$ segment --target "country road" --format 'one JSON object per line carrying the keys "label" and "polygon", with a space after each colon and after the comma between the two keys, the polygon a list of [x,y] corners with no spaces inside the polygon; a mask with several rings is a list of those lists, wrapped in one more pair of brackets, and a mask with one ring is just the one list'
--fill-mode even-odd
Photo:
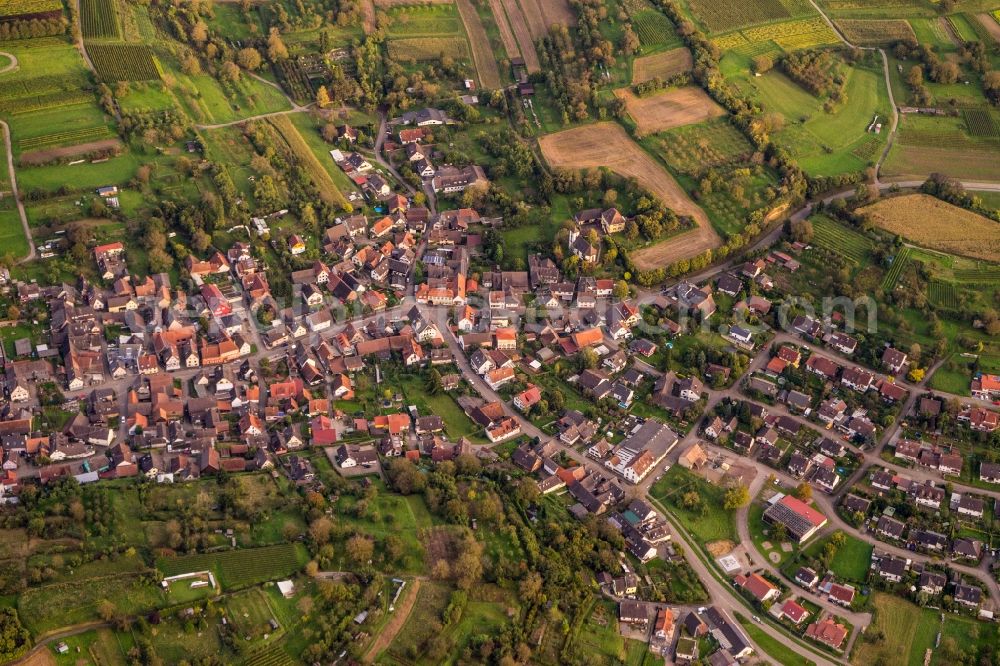
{"label": "country road", "polygon": [[10,59],[10,63],[2,68],[0,71],[0,75],[5,74],[9,72],[16,71],[19,67],[19,61],[15,55],[4,51],[0,51],[0,55]]}

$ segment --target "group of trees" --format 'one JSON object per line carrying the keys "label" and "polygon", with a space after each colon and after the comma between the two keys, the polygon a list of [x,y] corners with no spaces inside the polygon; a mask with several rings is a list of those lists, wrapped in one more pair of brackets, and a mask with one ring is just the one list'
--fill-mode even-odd
{"label": "group of trees", "polygon": [[65,34],[69,24],[63,16],[47,18],[35,18],[24,20],[10,20],[0,21],[0,41],[18,40],[61,35]]}
{"label": "group of trees", "polygon": [[804,50],[791,52],[779,60],[782,71],[797,83],[813,94],[819,97],[827,96],[832,100],[840,102],[844,99],[843,88],[845,80],[839,69],[836,55],[826,50]]}
{"label": "group of trees", "polygon": [[927,106],[933,99],[924,82],[925,77],[934,83],[947,84],[955,83],[961,75],[961,70],[957,63],[950,61],[944,61],[935,53],[930,45],[911,42],[898,42],[893,49],[894,55],[901,60],[915,59],[920,62],[907,69],[906,82],[911,92],[911,101],[918,106]]}

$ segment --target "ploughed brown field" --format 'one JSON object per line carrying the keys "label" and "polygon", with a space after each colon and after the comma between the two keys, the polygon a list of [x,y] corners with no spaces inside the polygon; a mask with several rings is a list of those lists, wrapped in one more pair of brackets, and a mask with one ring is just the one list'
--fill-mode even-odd
{"label": "ploughed brown field", "polygon": [[685,47],[680,47],[652,55],[637,57],[633,63],[633,71],[632,84],[644,83],[657,77],[665,80],[676,75],[690,70],[693,64],[693,60],[690,51]]}
{"label": "ploughed brown field", "polygon": [[635,122],[639,133],[646,135],[686,125],[693,124],[724,115],[726,111],[715,102],[700,88],[691,86],[654,93],[643,97],[638,97],[629,88],[617,89],[614,94],[624,101],[627,112]]}
{"label": "ploughed brown field", "polygon": [[606,167],[626,177],[633,177],[679,215],[691,217],[696,224],[695,229],[632,253],[631,258],[640,270],[649,270],[666,266],[679,260],[692,257],[721,244],[721,239],[712,227],[703,210],[694,203],[680,186],[658,162],[631,139],[620,125],[610,122],[601,122],[571,129],[540,137],[539,143],[546,161],[553,167],[576,169]]}
{"label": "ploughed brown field", "polygon": [[919,245],[944,252],[993,261],[1000,255],[1000,224],[984,217],[925,194],[911,194],[887,198],[860,209],[860,213],[867,215],[877,226],[899,235]]}
{"label": "ploughed brown field", "polygon": [[527,69],[529,73],[541,71],[538,56],[534,46],[534,39],[525,16],[518,4],[517,0],[501,0],[502,6],[518,44]]}
{"label": "ploughed brown field", "polygon": [[20,164],[27,166],[45,164],[53,160],[71,157],[120,147],[122,143],[118,138],[111,138],[87,143],[53,148],[22,153],[18,159]]}

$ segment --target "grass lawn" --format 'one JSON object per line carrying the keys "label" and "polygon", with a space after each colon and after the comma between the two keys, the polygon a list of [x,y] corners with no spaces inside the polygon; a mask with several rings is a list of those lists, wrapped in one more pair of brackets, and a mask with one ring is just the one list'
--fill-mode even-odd
{"label": "grass lawn", "polygon": [[[931,611],[925,612],[915,605],[903,599],[884,593],[876,593],[873,599],[876,610],[873,627],[881,630],[885,637],[880,643],[875,644],[860,640],[854,651],[854,662],[858,664],[870,664],[881,663],[889,665],[897,665],[923,663],[924,648],[933,646],[934,637],[936,630],[929,627],[925,618],[929,615],[936,618],[936,614]],[[917,632],[919,626],[922,631]]]}
{"label": "grass lawn", "polygon": [[[426,568],[424,560],[424,549],[419,536],[419,531],[434,526],[434,521],[422,498],[416,495],[405,496],[381,491],[369,504],[369,508],[364,517],[357,516],[354,510],[356,499],[346,495],[341,496],[336,505],[336,509],[339,521],[357,531],[381,539],[391,534],[398,536],[404,542],[404,558],[399,566],[400,573],[422,574]],[[343,552],[338,552],[338,557],[343,557]]]}
{"label": "grass lawn", "polygon": [[164,600],[162,592],[152,584],[143,581],[139,575],[112,574],[101,578],[82,579],[74,582],[58,583],[30,589],[22,593],[18,601],[18,612],[26,627],[36,635],[48,631],[73,624],[97,619],[97,606],[104,599],[111,601],[119,612],[128,615],[149,611],[162,605]]}
{"label": "grass lawn", "polygon": [[850,581],[862,582],[866,580],[870,564],[873,545],[851,536],[847,536],[847,541],[839,548],[830,565],[830,569],[838,576]]}
{"label": "grass lawn", "polygon": [[762,76],[745,79],[741,86],[758,99],[766,110],[780,113],[785,118],[785,127],[775,135],[778,142],[788,148],[806,173],[813,176],[826,176],[861,170],[876,159],[888,133],[884,131],[881,136],[866,133],[866,127],[876,113],[883,119],[888,115],[887,93],[881,70],[854,67],[848,69],[845,91],[848,102],[840,105],[830,114],[823,110],[823,101],[812,95],[777,70],[773,70]]}
{"label": "grass lawn", "polygon": [[225,604],[227,618],[233,625],[241,637],[250,637],[255,638],[272,631],[269,624],[272,614],[268,601],[261,590],[255,588],[241,592],[226,599]]}
{"label": "grass lawn", "polygon": [[319,132],[320,126],[315,117],[307,113],[288,114],[288,118],[297,129],[305,142],[327,172],[331,177],[339,190],[343,195],[358,188],[334,162],[329,152],[333,147],[325,142]]}
{"label": "grass lawn", "polygon": [[443,612],[449,601],[450,589],[440,583],[424,582],[421,586],[411,614],[390,645],[384,656],[393,661],[400,661],[410,663],[413,655],[418,654],[421,647],[432,635],[434,625],[440,621]]}
{"label": "grass lawn", "polygon": [[953,355],[932,375],[928,383],[931,388],[961,396],[971,396],[970,389],[971,374],[960,356]]}
{"label": "grass lawn", "polygon": [[427,392],[423,379],[414,375],[402,375],[397,378],[406,405],[416,405],[420,414],[425,415],[431,414],[438,415],[444,420],[449,437],[453,440],[465,437],[483,444],[487,441],[482,434],[482,429],[475,424],[465,413],[449,393],[443,392],[433,395]]}
{"label": "grass lawn", "polygon": [[801,656],[789,648],[783,643],[775,639],[769,634],[762,630],[757,624],[737,612],[735,616],[751,639],[770,657],[784,666],[807,666],[815,663]]}
{"label": "grass lawn", "polygon": [[28,252],[28,240],[24,235],[24,229],[21,225],[21,219],[12,199],[8,202],[0,203],[0,247],[3,255],[9,254],[16,259],[26,256]]}
{"label": "grass lawn", "polygon": [[580,653],[590,655],[597,659],[603,659],[605,663],[616,663],[622,660],[625,655],[625,641],[619,633],[617,625],[617,609],[615,605],[602,599],[596,603],[587,620],[580,629],[576,640]]}
{"label": "grass lawn", "polygon": [[71,182],[73,187],[88,190],[107,185],[123,185],[133,177],[138,167],[145,162],[131,152],[127,151],[118,156],[97,164],[87,163],[72,165],[51,165],[18,169],[18,185],[24,190],[38,189],[48,191],[54,191]]}
{"label": "grass lawn", "polygon": [[[709,483],[704,479],[678,466],[672,466],[661,479],[652,486],[651,496],[665,505],[678,519],[688,532],[695,536],[702,544],[719,540],[738,541],[737,532],[733,513],[722,508],[725,489]],[[680,499],[684,494],[692,491],[696,492],[702,498],[701,509],[690,510],[682,506]]]}
{"label": "grass lawn", "polygon": [[286,577],[300,570],[308,559],[308,551],[300,544],[284,544],[268,547],[225,551],[172,558],[159,558],[156,566],[167,576],[196,571],[211,570],[215,571],[220,585],[225,589],[243,586]]}

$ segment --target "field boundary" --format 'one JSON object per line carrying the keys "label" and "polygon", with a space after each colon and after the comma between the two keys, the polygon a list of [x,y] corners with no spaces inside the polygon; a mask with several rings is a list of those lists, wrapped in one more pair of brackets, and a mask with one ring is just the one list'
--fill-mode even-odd
{"label": "field boundary", "polygon": [[627,177],[635,177],[640,184],[680,215],[690,217],[696,224],[695,229],[664,239],[629,255],[639,270],[650,270],[663,267],[673,262],[692,257],[721,245],[722,240],[711,224],[705,212],[696,204],[662,164],[634,141],[618,123],[600,122],[541,136],[538,143],[549,166],[576,169],[606,167]]}

